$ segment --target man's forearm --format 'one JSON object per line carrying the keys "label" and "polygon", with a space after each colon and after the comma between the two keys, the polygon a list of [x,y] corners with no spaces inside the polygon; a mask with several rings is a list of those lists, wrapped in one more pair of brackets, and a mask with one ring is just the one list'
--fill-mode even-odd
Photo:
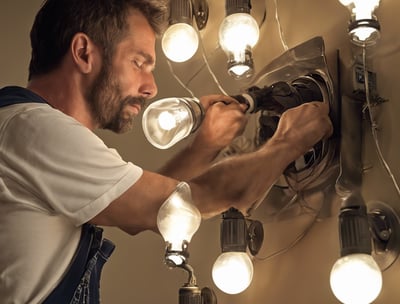
{"label": "man's forearm", "polygon": [[284,142],[271,141],[257,151],[251,153],[234,156],[220,161],[203,173],[190,181],[194,200],[205,217],[211,217],[233,206],[245,212],[266,193],[276,181],[285,169],[298,155]]}
{"label": "man's forearm", "polygon": [[204,147],[198,147],[193,144],[189,144],[181,150],[168,161],[158,172],[163,175],[182,181],[189,180],[199,175],[211,166],[216,157],[218,156],[219,150],[212,149],[208,149]]}

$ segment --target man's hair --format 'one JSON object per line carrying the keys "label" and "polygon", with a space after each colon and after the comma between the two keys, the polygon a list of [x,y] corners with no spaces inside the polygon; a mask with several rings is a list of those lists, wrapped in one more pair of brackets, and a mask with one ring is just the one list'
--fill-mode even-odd
{"label": "man's hair", "polygon": [[87,34],[97,46],[101,48],[103,55],[107,58],[112,55],[116,44],[123,38],[127,31],[127,17],[131,8],[139,11],[145,16],[157,36],[161,35],[164,29],[167,18],[167,9],[166,0],[49,0],[45,0],[37,14],[30,33],[32,51],[29,69],[29,80],[34,76],[45,74],[58,66],[69,48],[72,39],[75,34],[81,32]]}

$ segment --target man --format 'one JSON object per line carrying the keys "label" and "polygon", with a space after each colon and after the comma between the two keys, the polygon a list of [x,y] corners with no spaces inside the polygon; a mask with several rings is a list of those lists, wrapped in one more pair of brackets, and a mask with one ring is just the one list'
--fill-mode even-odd
{"label": "man", "polygon": [[152,74],[155,64],[155,43],[165,11],[161,1],[143,0],[47,0],[37,14],[31,33],[32,54],[27,88],[7,87],[0,90],[0,168],[1,172],[0,215],[0,303],[98,303],[98,281],[102,265],[113,249],[112,243],[101,239],[101,232],[96,226],[115,226],[133,235],[145,230],[157,231],[156,216],[159,208],[174,190],[180,181],[186,181],[191,189],[194,203],[205,218],[219,214],[232,206],[244,212],[273,184],[288,164],[306,152],[317,142],[332,133],[327,106],[319,102],[310,103],[284,113],[274,136],[255,152],[229,158],[212,164],[219,151],[243,130],[246,119],[243,113],[246,107],[229,97],[216,95],[202,97],[201,101],[207,110],[205,119],[192,144],[164,166],[160,173],[149,172],[122,160],[115,150],[108,148],[92,131],[97,128],[104,128],[120,133],[130,129],[134,117],[140,112],[145,100],[154,97],[158,91]]}

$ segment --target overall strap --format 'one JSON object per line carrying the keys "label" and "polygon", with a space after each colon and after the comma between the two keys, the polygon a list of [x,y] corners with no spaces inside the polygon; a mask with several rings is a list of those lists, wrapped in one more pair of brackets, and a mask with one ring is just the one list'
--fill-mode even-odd
{"label": "overall strap", "polygon": [[8,86],[1,89],[0,90],[0,107],[2,107],[15,104],[26,103],[30,103],[34,102],[39,103],[47,103],[47,101],[38,95],[28,89],[16,86]]}
{"label": "overall strap", "polygon": [[101,272],[101,268],[113,251],[115,246],[111,241],[102,238],[103,229],[87,223],[82,226],[81,239],[69,269],[58,285],[50,294],[42,304],[61,304],[74,303],[99,304],[99,285]]}

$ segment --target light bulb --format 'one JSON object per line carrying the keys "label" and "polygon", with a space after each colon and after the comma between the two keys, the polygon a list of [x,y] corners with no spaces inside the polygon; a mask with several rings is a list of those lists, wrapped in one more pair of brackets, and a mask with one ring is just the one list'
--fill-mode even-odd
{"label": "light bulb", "polygon": [[157,226],[162,236],[169,246],[168,250],[180,252],[182,249],[185,242],[189,243],[192,237],[199,227],[201,220],[201,215],[199,211],[192,201],[190,186],[184,182],[178,184],[176,189],[163,204],[158,211],[157,220]]}
{"label": "light bulb", "polygon": [[253,65],[251,51],[258,41],[259,37],[259,28],[257,23],[251,15],[247,13],[234,13],[225,17],[220,26],[219,31],[219,41],[221,48],[225,51],[229,58],[228,67],[229,71],[238,77],[247,74],[253,70]]}
{"label": "light bulb", "polygon": [[199,42],[198,35],[196,31],[190,24],[184,23],[177,23],[168,27],[168,28],[163,35],[162,40],[162,48],[164,53],[171,61],[178,62],[183,62],[189,60],[197,51]]}
{"label": "light bulb", "polygon": [[338,259],[331,270],[330,279],[331,288],[337,299],[346,304],[368,304],[374,301],[380,293],[382,286],[382,275],[379,267],[371,255],[367,254],[350,254]]}
{"label": "light bulb", "polygon": [[192,98],[166,98],[154,102],[147,107],[143,114],[142,127],[147,140],[154,146],[160,149],[165,149],[169,148],[196,130],[201,123],[204,115],[204,111],[198,99]]}
{"label": "light bulb", "polygon": [[367,45],[371,45],[375,43],[379,39],[380,33],[380,27],[379,23],[374,15],[374,11],[379,5],[380,0],[339,0],[340,3],[345,6],[349,9],[351,13],[351,17],[352,21],[349,26],[349,33],[353,42],[357,44]]}
{"label": "light bulb", "polygon": [[218,257],[213,266],[212,271],[212,277],[214,282],[219,289],[224,292],[228,294],[237,294],[245,290],[250,284],[252,280],[253,274],[253,265],[251,260],[249,256],[246,252],[224,252]]}

